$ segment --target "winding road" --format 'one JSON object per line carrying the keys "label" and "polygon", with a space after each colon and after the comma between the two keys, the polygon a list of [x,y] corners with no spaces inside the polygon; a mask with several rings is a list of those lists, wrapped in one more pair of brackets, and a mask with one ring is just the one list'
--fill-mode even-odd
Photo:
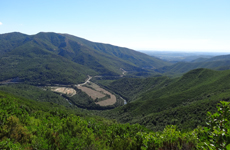
{"label": "winding road", "polygon": [[88,79],[83,83],[82,84],[78,84],[77,86],[81,86],[86,84],[89,83],[92,78],[92,77],[88,75]]}

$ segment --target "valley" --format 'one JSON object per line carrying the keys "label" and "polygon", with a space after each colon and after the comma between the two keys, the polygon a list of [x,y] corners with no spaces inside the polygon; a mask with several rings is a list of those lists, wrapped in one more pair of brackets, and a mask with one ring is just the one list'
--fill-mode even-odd
{"label": "valley", "polygon": [[0,150],[230,150],[230,18],[230,0],[187,0],[168,0],[164,1],[156,0],[133,1],[123,0],[69,0],[61,1],[44,0],[40,1],[28,0],[19,1],[15,0],[1,0],[0,5]]}
{"label": "valley", "polygon": [[[12,33],[0,35],[0,95],[4,95],[0,99],[5,106],[4,94],[10,99],[11,96],[18,100],[17,107],[36,116],[26,118],[33,120],[36,118],[43,119],[39,116],[39,112],[58,118],[59,117],[65,120],[62,124],[74,123],[65,119],[71,119],[71,114],[75,114],[72,119],[79,120],[75,117],[82,117],[84,124],[88,124],[83,128],[91,135],[96,135],[98,139],[102,138],[100,134],[104,134],[112,139],[116,136],[119,140],[124,141],[121,137],[116,135],[110,136],[107,135],[123,132],[120,135],[131,138],[131,133],[141,139],[140,134],[149,134],[156,133],[160,135],[163,131],[176,128],[186,133],[187,136],[191,132],[196,132],[200,126],[205,126],[207,112],[209,111],[213,113],[217,111],[216,106],[222,101],[226,103],[230,101],[230,55],[223,55],[210,57],[205,55],[204,59],[197,56],[193,60],[185,62],[183,61],[175,62],[176,57],[173,56],[173,61],[162,60],[130,49],[106,44],[93,42],[77,37],[71,35],[49,32],[41,32],[35,35],[27,35],[19,33]],[[61,128],[58,129],[64,136],[65,132]],[[13,102],[6,106],[9,107],[13,106]],[[128,131],[127,135],[123,135],[124,131]],[[96,133],[98,127],[101,133]],[[191,59],[186,54],[186,59]],[[27,123],[23,119],[23,125]],[[40,109],[35,105],[42,106]],[[40,134],[44,132],[39,129]],[[109,127],[114,127],[111,131]],[[109,133],[104,133],[105,129]]]}
{"label": "valley", "polygon": [[[74,85],[75,87],[88,95],[88,96],[94,100],[95,104],[97,104],[101,106],[105,106],[114,105],[116,102],[116,96],[107,91],[96,84],[90,81],[93,77],[92,77],[88,75],[88,77],[85,82],[80,84]],[[57,93],[66,95],[68,97],[64,97],[66,98],[74,96],[76,94],[77,94],[76,90],[73,88],[69,88],[72,86],[70,85],[66,86],[62,85],[63,86],[45,86],[44,89],[49,89],[54,92]],[[124,102],[125,104],[125,99]]]}
{"label": "valley", "polygon": [[102,88],[89,80],[93,78],[92,77],[88,75],[88,79],[82,84],[75,85],[77,86],[76,87],[84,92],[90,96],[95,102],[97,104],[101,106],[105,106],[112,105],[116,103],[116,99],[115,95],[114,95],[107,91]]}

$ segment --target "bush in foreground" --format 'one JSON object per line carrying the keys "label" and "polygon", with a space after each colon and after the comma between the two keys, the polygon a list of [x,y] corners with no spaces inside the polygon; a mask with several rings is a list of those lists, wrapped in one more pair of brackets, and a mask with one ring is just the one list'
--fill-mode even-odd
{"label": "bush in foreground", "polygon": [[230,110],[229,103],[222,101],[218,108],[218,112],[214,114],[209,114],[207,123],[207,127],[201,127],[189,132],[183,133],[176,128],[176,126],[168,126],[161,132],[153,132],[140,125],[120,124],[112,120],[108,120],[98,117],[80,117],[57,105],[48,107],[38,102],[21,99],[6,94],[0,93],[0,149],[60,149],[58,150],[87,149],[97,150],[106,149],[128,149],[133,150],[137,149],[149,150],[153,149],[162,150],[181,150],[204,149],[229,149],[230,145],[230,128],[229,124]]}

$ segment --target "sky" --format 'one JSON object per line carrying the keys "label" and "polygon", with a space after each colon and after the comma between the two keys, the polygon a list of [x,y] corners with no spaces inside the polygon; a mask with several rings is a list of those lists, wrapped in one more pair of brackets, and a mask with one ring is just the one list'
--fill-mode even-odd
{"label": "sky", "polygon": [[87,39],[95,42],[108,43],[113,45],[125,47],[137,50],[181,51],[196,52],[194,51],[207,52],[230,52],[230,0],[19,0],[0,0],[0,34],[12,32],[19,32],[31,35],[41,32],[47,32],[66,33]]}

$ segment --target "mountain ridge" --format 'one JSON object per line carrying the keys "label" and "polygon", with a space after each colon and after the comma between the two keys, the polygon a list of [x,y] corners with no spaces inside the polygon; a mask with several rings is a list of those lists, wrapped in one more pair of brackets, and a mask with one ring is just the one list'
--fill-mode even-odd
{"label": "mountain ridge", "polygon": [[[57,63],[59,59],[59,66],[63,66],[63,60],[67,61],[75,66],[78,66],[78,74],[82,74],[82,71],[80,70],[88,70],[82,75],[85,76],[91,72],[92,74],[97,75],[117,76],[122,75],[121,68],[127,71],[132,72],[146,72],[150,74],[156,73],[150,68],[154,68],[170,64],[158,59],[153,58],[149,56],[133,50],[107,44],[96,43],[80,38],[67,34],[60,34],[52,32],[45,33],[43,32],[33,35],[28,35],[17,32],[12,32],[14,33],[2,34],[0,36],[0,61],[7,58],[12,60],[11,64],[20,64],[20,62],[27,59],[28,63],[29,62],[37,63],[32,60],[34,57],[38,58],[40,63],[48,63],[48,57],[45,61],[42,57],[41,53],[48,55],[53,58],[55,57]],[[3,72],[14,72],[15,76],[20,76],[20,73],[16,73],[10,66],[10,65],[2,62],[3,66],[2,65]],[[24,77],[26,71],[31,72],[31,68],[37,67],[31,65],[30,71],[25,69],[20,70]],[[0,80],[6,80],[6,75],[3,79],[1,76]],[[15,57],[15,60],[11,59],[11,55]],[[57,71],[62,74],[61,70]],[[36,70],[32,73],[36,74]],[[64,60],[60,58],[65,58]],[[63,68],[68,68],[67,66]],[[76,65],[72,64],[75,63]],[[79,69],[84,68],[86,69]]]}

